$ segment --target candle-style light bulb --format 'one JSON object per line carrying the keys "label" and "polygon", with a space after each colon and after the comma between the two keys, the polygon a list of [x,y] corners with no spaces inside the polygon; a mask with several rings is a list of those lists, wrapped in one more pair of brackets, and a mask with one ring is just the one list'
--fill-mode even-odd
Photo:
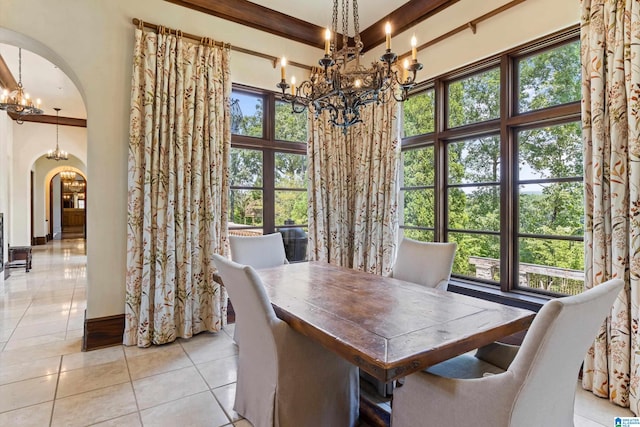
{"label": "candle-style light bulb", "polygon": [[391,26],[389,22],[387,22],[385,26],[386,44],[386,49],[389,50],[391,49]]}
{"label": "candle-style light bulb", "polygon": [[410,65],[408,59],[405,59],[403,65],[403,70],[402,79],[403,83],[407,81],[408,75],[408,70]]}
{"label": "candle-style light bulb", "polygon": [[412,60],[417,60],[417,40],[415,36],[415,35],[411,37],[412,55]]}
{"label": "candle-style light bulb", "polygon": [[286,80],[286,58],[283,56],[281,59],[281,80],[284,81]]}
{"label": "candle-style light bulb", "polygon": [[291,94],[294,95],[295,95],[296,84],[296,80],[295,76],[292,76],[291,81]]}
{"label": "candle-style light bulb", "polygon": [[326,28],[325,35],[325,54],[328,55],[330,54],[330,43],[332,35],[330,29],[328,28]]}

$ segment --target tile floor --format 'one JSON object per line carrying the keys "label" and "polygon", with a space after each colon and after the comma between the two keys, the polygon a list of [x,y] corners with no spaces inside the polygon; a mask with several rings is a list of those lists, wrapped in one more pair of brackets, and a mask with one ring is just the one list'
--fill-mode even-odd
{"label": "tile floor", "polygon": [[[231,338],[233,334],[233,326],[217,334],[202,334],[190,340],[180,340],[168,345],[145,349],[119,346],[81,353],[84,312],[86,304],[86,261],[84,240],[77,239],[50,242],[33,248],[33,269],[28,274],[22,269],[12,269],[10,277],[0,284],[0,426],[177,426],[251,426],[232,410],[237,364],[237,349]],[[596,397],[578,387],[575,421],[577,427],[613,426],[613,416],[632,416],[631,412]]]}

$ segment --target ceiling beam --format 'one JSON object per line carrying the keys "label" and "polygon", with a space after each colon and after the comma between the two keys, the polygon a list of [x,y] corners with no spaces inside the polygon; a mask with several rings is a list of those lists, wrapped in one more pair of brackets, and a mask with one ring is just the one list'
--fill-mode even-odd
{"label": "ceiling beam", "polygon": [[13,113],[8,113],[9,117],[15,120],[19,119],[24,122],[40,123],[49,124],[54,124],[59,123],[59,125],[64,126],[86,127],[87,119],[82,119],[67,117],[59,117],[59,122],[56,116],[48,115],[25,115],[21,116],[17,114]]}
{"label": "ceiling beam", "polygon": [[[324,28],[273,10],[246,0],[165,0],[165,1],[203,12],[227,20],[318,48],[324,48]],[[372,49],[385,41],[384,24],[388,21],[392,23],[393,32],[397,34],[407,29],[452,5],[460,0],[411,0],[361,32],[361,38],[364,45],[363,52]]]}
{"label": "ceiling beam", "polygon": [[391,23],[393,34],[398,34],[410,28],[459,1],[460,0],[411,0],[378,21],[361,32],[361,39],[364,46],[363,53],[381,44],[385,41],[384,27],[387,21]]}
{"label": "ceiling beam", "polygon": [[0,86],[2,89],[6,89],[10,91],[17,89],[18,85],[14,77],[8,67],[2,56],[0,54]]}
{"label": "ceiling beam", "polygon": [[324,45],[324,28],[256,4],[246,0],[164,0],[169,2],[206,13],[230,21],[312,46],[322,49]]}

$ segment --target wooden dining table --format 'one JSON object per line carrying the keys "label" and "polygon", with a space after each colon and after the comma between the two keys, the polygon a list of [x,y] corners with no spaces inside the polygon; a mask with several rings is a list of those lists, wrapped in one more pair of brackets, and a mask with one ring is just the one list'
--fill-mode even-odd
{"label": "wooden dining table", "polygon": [[288,323],[293,329],[318,342],[381,381],[388,382],[482,346],[527,328],[533,319],[534,312],[451,292],[432,289],[412,283],[319,262],[303,262],[258,270],[278,317]]}

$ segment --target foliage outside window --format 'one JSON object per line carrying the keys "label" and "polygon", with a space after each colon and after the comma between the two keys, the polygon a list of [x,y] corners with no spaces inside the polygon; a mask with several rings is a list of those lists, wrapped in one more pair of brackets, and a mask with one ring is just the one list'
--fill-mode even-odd
{"label": "foliage outside window", "polygon": [[234,88],[231,99],[239,99],[238,104],[241,108],[237,129],[232,135],[230,178],[230,234],[260,234],[281,233],[289,261],[298,261],[306,259],[307,227],[307,182],[306,159],[307,123],[306,114],[293,114],[287,105],[277,100],[273,93],[250,88]]}
{"label": "foliage outside window", "polygon": [[403,112],[403,123],[404,137],[427,134],[435,131],[435,104],[434,91],[430,89],[412,96],[402,104]]}
{"label": "foliage outside window", "polygon": [[[403,108],[403,168],[401,228],[405,236],[426,240],[458,242],[458,247],[453,269],[453,278],[498,286],[503,292],[519,290],[558,294],[574,294],[582,291],[584,271],[583,222],[582,148],[580,122],[580,65],[578,28],[483,61],[478,67],[470,66],[465,71],[439,77],[428,83],[428,90],[413,94]],[[426,100],[433,98],[433,107]],[[433,130],[424,123],[433,123]],[[507,103],[501,108],[501,100]]]}
{"label": "foliage outside window", "polygon": [[500,114],[500,92],[501,88],[500,79],[500,68],[495,68],[490,70],[455,81],[448,83],[448,109],[447,122],[449,127],[451,128],[498,118]]}
{"label": "foliage outside window", "polygon": [[231,122],[232,134],[261,138],[263,137],[264,101],[262,97],[248,93],[233,91],[231,101]]}
{"label": "foliage outside window", "polygon": [[281,101],[276,101],[275,106],[275,139],[277,140],[307,143],[307,109],[302,113],[293,113],[290,103],[288,103]]}

